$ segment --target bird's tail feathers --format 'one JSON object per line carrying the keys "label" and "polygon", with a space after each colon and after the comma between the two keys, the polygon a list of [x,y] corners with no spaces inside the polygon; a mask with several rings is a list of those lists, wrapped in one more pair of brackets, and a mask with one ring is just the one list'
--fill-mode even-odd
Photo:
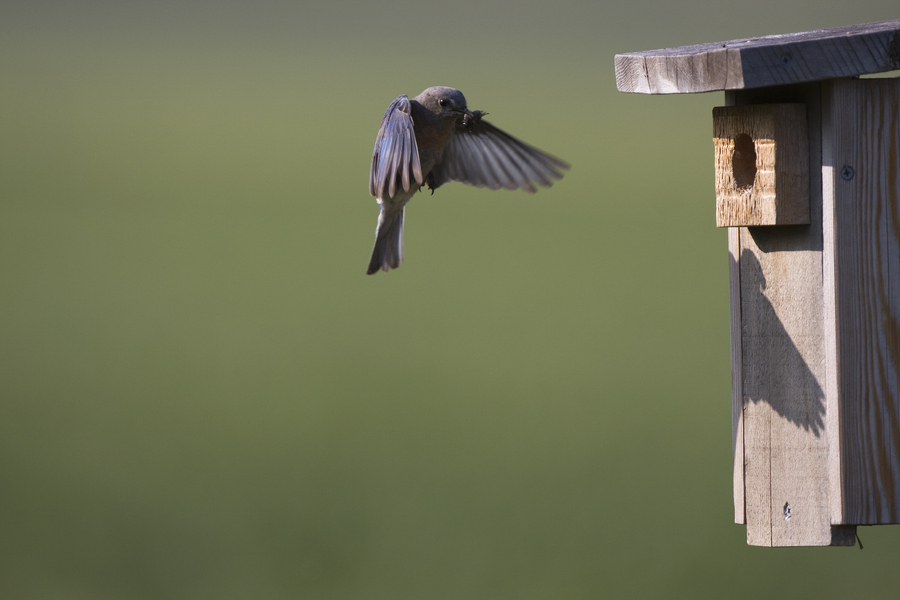
{"label": "bird's tail feathers", "polygon": [[388,215],[383,207],[379,216],[379,222],[376,233],[376,240],[368,268],[367,274],[373,274],[380,270],[387,271],[399,267],[403,260],[402,248],[403,236],[403,227],[405,207],[395,214]]}

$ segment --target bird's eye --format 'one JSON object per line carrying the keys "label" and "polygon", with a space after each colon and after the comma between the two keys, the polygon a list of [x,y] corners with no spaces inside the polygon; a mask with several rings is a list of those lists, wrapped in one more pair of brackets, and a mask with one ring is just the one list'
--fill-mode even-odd
{"label": "bird's eye", "polygon": [[443,98],[439,100],[439,103],[441,107],[446,107],[450,105],[449,99]]}

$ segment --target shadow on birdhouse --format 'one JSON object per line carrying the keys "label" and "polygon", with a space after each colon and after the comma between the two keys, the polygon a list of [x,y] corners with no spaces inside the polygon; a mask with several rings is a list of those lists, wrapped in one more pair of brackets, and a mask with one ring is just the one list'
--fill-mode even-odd
{"label": "shadow on birdhouse", "polygon": [[900,20],[616,55],[616,85],[623,92],[661,94],[725,91],[725,106],[713,109],[717,226],[728,228],[732,374],[733,488],[735,522],[746,525],[748,544],[763,546],[854,546],[856,525],[900,524],[900,151],[900,78],[860,79],[861,75],[900,70]]}

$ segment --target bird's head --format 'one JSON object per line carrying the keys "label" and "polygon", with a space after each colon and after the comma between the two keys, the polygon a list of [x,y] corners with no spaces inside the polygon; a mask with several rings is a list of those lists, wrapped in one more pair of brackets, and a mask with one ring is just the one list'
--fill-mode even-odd
{"label": "bird's head", "polygon": [[468,110],[466,100],[462,92],[453,88],[442,86],[437,86],[426,89],[415,99],[431,112],[443,119],[448,119],[469,118],[473,117],[473,113]]}

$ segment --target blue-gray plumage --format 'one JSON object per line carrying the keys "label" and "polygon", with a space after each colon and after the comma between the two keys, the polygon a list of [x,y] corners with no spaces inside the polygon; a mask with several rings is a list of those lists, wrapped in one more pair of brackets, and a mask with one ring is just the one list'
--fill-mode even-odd
{"label": "blue-gray plumage", "polygon": [[398,268],[403,259],[402,244],[405,205],[424,183],[433,191],[443,183],[454,181],[492,189],[523,189],[532,193],[536,191],[535,184],[548,187],[569,168],[568,164],[536,149],[505,133],[482,119],[483,111],[469,111],[463,93],[453,88],[439,86],[428,88],[411,101],[405,94],[396,98],[386,110],[375,144],[370,171],[369,190],[381,205],[375,243],[367,274]]}

